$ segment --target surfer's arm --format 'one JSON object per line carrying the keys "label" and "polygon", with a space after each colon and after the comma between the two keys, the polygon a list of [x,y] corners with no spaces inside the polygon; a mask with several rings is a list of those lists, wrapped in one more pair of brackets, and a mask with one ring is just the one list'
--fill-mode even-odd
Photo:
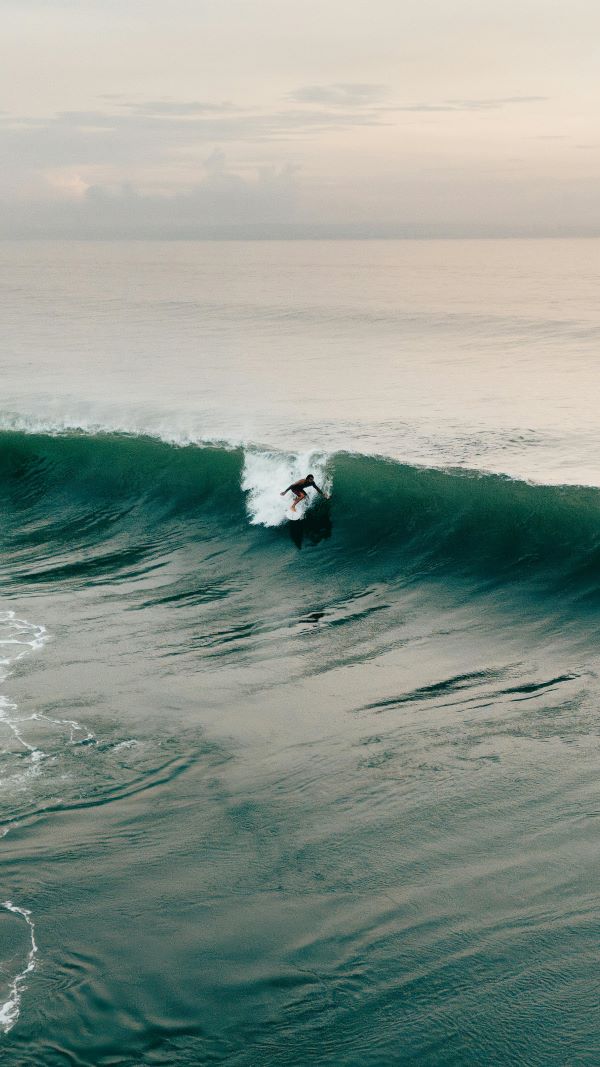
{"label": "surfer's arm", "polygon": [[324,497],[325,494],[322,491],[316,484],[313,481],[312,486],[320,495]]}
{"label": "surfer's arm", "polygon": [[293,485],[289,485],[291,486],[288,486],[286,490],[285,490],[279,495],[284,496],[292,489],[293,489]]}

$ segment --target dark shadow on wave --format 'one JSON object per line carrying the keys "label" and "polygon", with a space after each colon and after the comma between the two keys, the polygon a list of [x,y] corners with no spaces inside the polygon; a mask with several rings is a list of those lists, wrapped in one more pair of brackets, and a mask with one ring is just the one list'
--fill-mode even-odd
{"label": "dark shadow on wave", "polygon": [[316,545],[322,541],[330,538],[332,534],[332,524],[330,512],[330,502],[326,499],[308,510],[302,519],[295,521],[290,521],[288,525],[290,538],[299,551],[305,544]]}

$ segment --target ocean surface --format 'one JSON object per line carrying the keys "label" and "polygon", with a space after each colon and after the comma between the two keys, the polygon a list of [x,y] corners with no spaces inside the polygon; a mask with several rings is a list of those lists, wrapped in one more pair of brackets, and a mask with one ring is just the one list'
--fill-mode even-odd
{"label": "ocean surface", "polygon": [[[478,241],[26,243],[0,244],[0,1062],[7,1067],[309,1067],[516,1065],[575,1067],[600,1064],[600,789],[600,241]],[[310,471],[327,494],[291,523],[280,490]]]}

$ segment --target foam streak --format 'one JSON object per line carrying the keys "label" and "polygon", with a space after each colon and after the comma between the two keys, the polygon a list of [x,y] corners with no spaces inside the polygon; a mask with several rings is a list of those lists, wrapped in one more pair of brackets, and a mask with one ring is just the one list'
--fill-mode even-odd
{"label": "foam streak", "polygon": [[10,991],[8,999],[0,1006],[0,1030],[7,1034],[12,1028],[19,1017],[21,995],[27,976],[35,970],[38,948],[35,938],[35,924],[31,917],[31,910],[15,905],[10,901],[3,901],[0,906],[11,913],[21,916],[28,925],[30,934],[30,947],[25,968],[12,978],[10,982]]}

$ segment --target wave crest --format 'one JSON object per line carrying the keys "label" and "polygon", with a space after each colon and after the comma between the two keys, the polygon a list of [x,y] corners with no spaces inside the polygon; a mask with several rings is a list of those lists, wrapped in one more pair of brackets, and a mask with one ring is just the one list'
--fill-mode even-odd
{"label": "wave crest", "polygon": [[[600,570],[600,490],[586,487],[530,484],[503,476],[463,470],[421,468],[377,457],[342,453],[289,455],[267,450],[169,444],[152,438],[113,434],[68,434],[56,436],[0,432],[0,498],[6,519],[2,533],[3,551],[24,572],[41,574],[44,560],[51,560],[55,577],[103,575],[108,581],[115,566],[139,567],[185,543],[211,538],[243,548],[249,537],[257,548],[272,548],[271,539],[289,529],[295,544],[319,543],[337,568],[373,568],[385,560],[385,571],[410,575],[481,574],[500,582],[535,575],[578,582],[595,591]],[[291,480],[310,471],[330,489],[331,501],[316,500],[301,523],[285,524],[286,501],[279,495]]]}

